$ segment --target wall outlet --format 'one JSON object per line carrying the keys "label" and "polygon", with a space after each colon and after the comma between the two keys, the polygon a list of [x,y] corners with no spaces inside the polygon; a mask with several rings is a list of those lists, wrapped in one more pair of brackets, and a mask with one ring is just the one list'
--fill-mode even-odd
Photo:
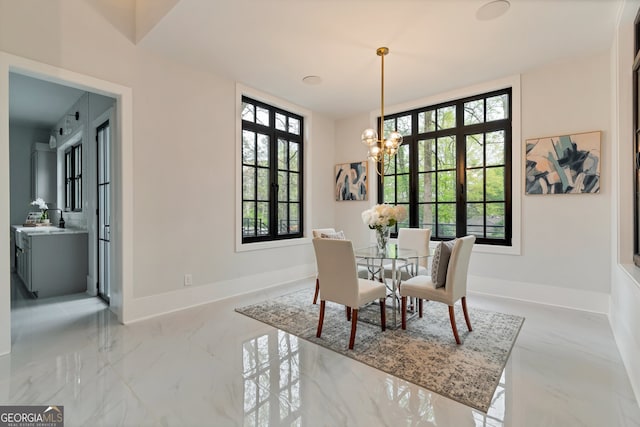
{"label": "wall outlet", "polygon": [[192,284],[192,275],[190,274],[185,274],[184,277],[184,286],[191,286]]}

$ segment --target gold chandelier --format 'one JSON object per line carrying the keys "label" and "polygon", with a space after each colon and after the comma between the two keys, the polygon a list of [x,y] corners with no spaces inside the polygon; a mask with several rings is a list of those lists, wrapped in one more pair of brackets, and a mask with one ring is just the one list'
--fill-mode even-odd
{"label": "gold chandelier", "polygon": [[376,54],[381,57],[381,101],[380,126],[381,134],[379,139],[377,130],[369,128],[362,133],[362,143],[369,147],[368,158],[372,160],[376,163],[376,171],[382,178],[388,168],[393,156],[395,156],[402,142],[403,138],[401,134],[396,131],[391,132],[385,140],[384,134],[384,58],[389,52],[388,47],[381,47],[376,50]]}

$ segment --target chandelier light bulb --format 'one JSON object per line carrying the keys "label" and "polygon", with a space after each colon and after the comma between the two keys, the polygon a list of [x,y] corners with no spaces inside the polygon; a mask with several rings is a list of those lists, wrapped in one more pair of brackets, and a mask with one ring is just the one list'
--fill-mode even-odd
{"label": "chandelier light bulb", "polygon": [[364,131],[361,136],[363,144],[370,146],[377,144],[378,135],[376,131],[373,129],[369,128]]}
{"label": "chandelier light bulb", "polygon": [[391,140],[394,148],[398,148],[401,144],[403,139],[402,135],[399,132],[395,131],[389,135],[389,140]]}

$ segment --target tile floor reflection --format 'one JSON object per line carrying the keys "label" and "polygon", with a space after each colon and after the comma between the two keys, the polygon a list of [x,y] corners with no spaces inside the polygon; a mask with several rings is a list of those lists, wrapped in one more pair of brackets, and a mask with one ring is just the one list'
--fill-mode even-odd
{"label": "tile floor reflection", "polygon": [[16,285],[12,291],[12,354],[0,358],[0,395],[2,404],[64,404],[66,426],[485,426],[640,426],[640,409],[636,402],[605,316],[478,295],[469,295],[470,306],[525,316],[526,320],[498,386],[489,413],[483,413],[234,312],[233,308],[306,287],[312,299],[314,281],[310,281],[213,303],[129,325],[120,325],[100,300],[82,295],[29,301]]}

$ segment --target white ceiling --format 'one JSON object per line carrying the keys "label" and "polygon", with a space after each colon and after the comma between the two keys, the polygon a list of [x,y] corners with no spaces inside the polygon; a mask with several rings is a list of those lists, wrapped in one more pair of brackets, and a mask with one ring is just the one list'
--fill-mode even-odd
{"label": "white ceiling", "polygon": [[[334,118],[341,118],[376,109],[380,104],[380,60],[374,51],[382,45],[391,50],[385,61],[385,105],[396,104],[477,83],[522,72],[540,65],[563,59],[603,52],[611,48],[620,0],[511,0],[511,7],[505,15],[490,21],[478,21],[475,16],[477,9],[489,0],[181,0],[140,42],[140,46],[200,67]],[[319,75],[323,80],[320,85],[310,86],[300,81],[306,75]]]}
{"label": "white ceiling", "polygon": [[9,119],[11,125],[17,125],[28,126],[40,129],[51,129],[66,112],[85,92],[78,89],[33,78],[15,73],[9,73]]}
{"label": "white ceiling", "polygon": [[[612,44],[620,0],[511,0],[511,7],[505,15],[491,21],[480,21],[475,18],[476,10],[488,0],[182,0],[140,41],[139,46],[213,72],[334,118],[341,118],[378,109],[380,104],[380,59],[375,53],[377,47],[386,46],[391,50],[385,60],[385,105],[393,105],[481,82],[522,72],[537,66],[559,60],[606,51]],[[10,123],[50,129],[84,91],[12,73],[10,77]],[[322,84],[306,85],[301,79],[308,75],[321,76]]]}

